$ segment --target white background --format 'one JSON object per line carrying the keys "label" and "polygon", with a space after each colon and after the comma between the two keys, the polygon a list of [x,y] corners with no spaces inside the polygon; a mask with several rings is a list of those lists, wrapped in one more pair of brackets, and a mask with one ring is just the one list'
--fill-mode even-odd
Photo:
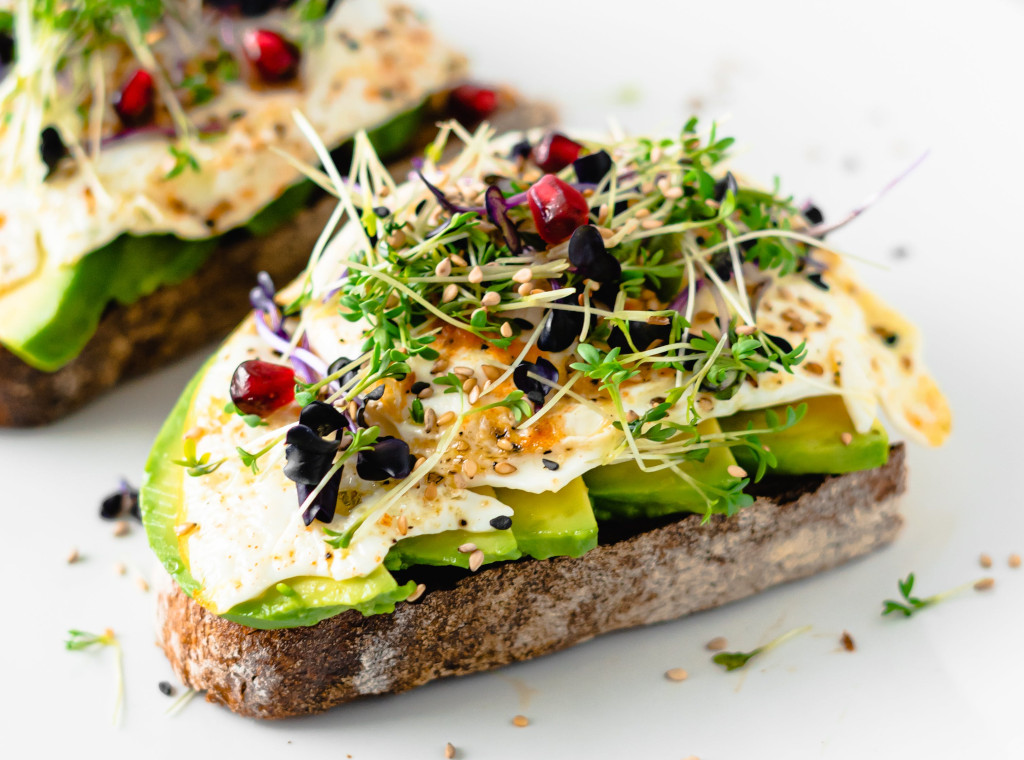
{"label": "white background", "polygon": [[[151,634],[151,597],[135,586],[152,568],[141,530],[119,539],[97,516],[98,503],[122,473],[137,483],[149,443],[199,358],[123,388],[83,412],[43,431],[0,431],[2,616],[0,630],[0,744],[15,757],[225,757],[440,758],[449,740],[464,758],[861,758],[1022,758],[1024,571],[1007,569],[1006,557],[1024,550],[1024,505],[1019,484],[1024,363],[1019,349],[1024,155],[1022,95],[1024,4],[1007,0],[827,3],[797,1],[572,3],[532,0],[503,3],[443,1],[427,5],[444,34],[471,54],[480,79],[507,82],[559,106],[567,123],[594,128],[613,116],[630,129],[674,132],[691,111],[720,120],[741,142],[735,164],[753,177],[782,176],[784,190],[815,200],[833,219],[882,185],[927,148],[931,158],[879,205],[833,239],[840,247],[884,266],[860,268],[871,285],[920,323],[926,335],[926,358],[954,406],[955,434],[940,451],[911,447],[905,530],[895,546],[850,566],[682,621],[610,636],[561,654],[487,674],[439,683],[396,697],[368,700],[310,719],[264,725],[196,700],[173,718],[156,684],[171,674]],[[970,592],[907,621],[879,617],[881,599],[895,595],[897,578],[915,570],[925,594],[981,577],[977,559],[982,550],[994,556],[996,588],[986,595]],[[67,628],[100,629],[116,629],[124,643],[127,698],[123,724],[113,728],[113,653],[66,653],[61,646]],[[727,674],[711,664],[702,644],[716,635],[745,650],[805,623],[814,631],[766,655],[745,671]],[[689,669],[689,681],[670,684],[661,675],[672,666]],[[845,628],[857,641],[856,653],[840,652],[837,639]],[[517,712],[531,717],[528,729],[510,726]],[[73,546],[84,558],[73,566],[63,560]],[[113,574],[116,561],[129,565],[127,577]]]}

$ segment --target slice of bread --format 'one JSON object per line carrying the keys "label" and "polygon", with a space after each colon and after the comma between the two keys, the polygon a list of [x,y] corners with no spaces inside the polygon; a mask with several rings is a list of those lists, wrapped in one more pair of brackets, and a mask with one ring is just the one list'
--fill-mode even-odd
{"label": "slice of bread", "polygon": [[414,569],[410,576],[427,584],[427,592],[415,603],[399,603],[394,613],[365,617],[353,610],[310,627],[269,631],[251,629],[214,616],[171,584],[158,595],[158,631],[161,645],[182,682],[240,714],[260,718],[283,718],[318,712],[362,696],[400,692],[439,678],[483,671],[554,652],[610,631],[668,620],[744,598],[769,587],[827,570],[892,542],[903,522],[897,510],[906,482],[904,447],[895,445],[885,466],[845,475],[778,478],[758,486],[756,502],[732,518],[716,516],[704,525],[696,514],[648,525],[602,526],[602,544],[581,558],[527,559],[486,567],[474,574],[446,569]]}
{"label": "slice of bread", "polygon": [[[0,427],[43,425],[65,416],[123,380],[163,366],[229,333],[249,310],[248,294],[259,271],[265,270],[279,283],[287,283],[301,272],[336,203],[333,198],[320,193],[312,204],[268,236],[257,238],[238,233],[228,233],[216,251],[197,273],[176,285],[164,287],[130,305],[111,304],[82,353],[55,373],[37,370],[0,346]],[[500,132],[553,124],[554,112],[549,106],[519,102],[512,93],[502,92],[503,107],[490,120]],[[428,119],[413,146],[422,148],[436,135],[435,123]],[[402,160],[389,166],[396,177],[409,169]]]}

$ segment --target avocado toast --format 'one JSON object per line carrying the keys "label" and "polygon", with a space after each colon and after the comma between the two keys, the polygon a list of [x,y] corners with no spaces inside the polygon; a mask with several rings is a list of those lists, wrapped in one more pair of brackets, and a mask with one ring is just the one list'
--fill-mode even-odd
{"label": "avocado toast", "polygon": [[[317,711],[360,695],[402,690],[441,676],[478,671],[562,648],[605,631],[677,617],[836,565],[892,540],[899,526],[897,504],[904,487],[903,448],[891,445],[877,418],[879,407],[910,438],[937,446],[950,430],[949,408],[922,365],[915,328],[859,286],[847,264],[824,244],[820,218],[722,169],[731,140],[699,136],[692,120],[675,139],[576,140],[554,132],[509,140],[447,123],[405,183],[395,184],[363,137],[357,139],[349,178],[336,174],[322,145],[318,151],[349,220],[329,243],[316,246],[305,274],[279,294],[266,276],[252,292],[253,313],[198,374],[167,421],[149,460],[141,508],[151,544],[173,581],[159,598],[162,644],[183,681],[243,714],[275,718]],[[435,165],[449,140],[464,145],[453,161]]]}
{"label": "avocado toast", "polygon": [[[469,119],[474,104],[448,100],[465,72],[464,59],[446,46],[405,6],[371,0],[243,3],[120,1],[87,6],[26,0],[0,11],[0,102],[7,117],[0,126],[3,160],[0,183],[0,425],[33,425],[59,418],[125,377],[162,365],[227,332],[240,319],[250,283],[261,269],[284,281],[297,275],[333,208],[320,189],[272,148],[307,161],[314,156],[289,117],[295,107],[305,112],[344,165],[356,130],[366,129],[383,157],[394,157],[412,148],[424,128],[453,105]],[[488,106],[509,106],[504,95]]]}

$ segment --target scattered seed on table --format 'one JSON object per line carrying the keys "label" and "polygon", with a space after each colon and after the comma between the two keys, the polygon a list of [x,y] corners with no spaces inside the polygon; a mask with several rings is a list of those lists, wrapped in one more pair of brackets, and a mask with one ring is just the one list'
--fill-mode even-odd
{"label": "scattered seed on table", "polygon": [[72,548],[68,554],[66,560],[67,564],[73,564],[77,562],[80,558],[79,552],[77,548]]}
{"label": "scattered seed on table", "polygon": [[171,683],[167,681],[160,681],[158,684],[158,688],[161,693],[166,696],[173,696],[175,690]]}
{"label": "scattered seed on table", "polygon": [[982,591],[990,590],[994,587],[995,583],[995,579],[990,577],[986,577],[977,581],[974,585],[975,590]]}
{"label": "scattered seed on table", "polygon": [[125,521],[121,520],[116,523],[113,530],[113,535],[116,537],[122,537],[128,534],[130,529],[129,524]]}
{"label": "scattered seed on table", "polygon": [[515,715],[512,720],[513,725],[520,727],[524,727],[528,726],[530,722],[528,718],[522,715]]}
{"label": "scattered seed on table", "polygon": [[143,578],[140,577],[136,579],[136,585],[140,591],[145,592],[149,592],[149,585],[147,581]]}
{"label": "scattered seed on table", "polygon": [[1021,556],[1016,553],[1011,554],[1008,560],[1009,567],[1016,569],[1021,566]]}
{"label": "scattered seed on table", "polygon": [[449,760],[456,757],[456,750],[452,743],[448,742],[445,746],[444,753],[444,757]]}
{"label": "scattered seed on table", "polygon": [[727,646],[727,640],[723,637],[715,637],[706,643],[705,648],[710,651],[723,651]]}
{"label": "scattered seed on table", "polygon": [[672,668],[665,672],[665,676],[669,681],[680,682],[686,680],[688,677],[688,672],[682,668]]}
{"label": "scattered seed on table", "polygon": [[851,652],[855,651],[856,647],[855,643],[851,635],[847,631],[843,631],[840,641],[841,644],[846,651]]}
{"label": "scattered seed on table", "polygon": [[987,569],[992,567],[992,560],[991,556],[986,553],[982,553],[979,557],[979,563],[981,567]]}
{"label": "scattered seed on table", "polygon": [[118,575],[125,575],[127,571],[126,566],[122,563],[114,563],[113,568],[114,572]]}

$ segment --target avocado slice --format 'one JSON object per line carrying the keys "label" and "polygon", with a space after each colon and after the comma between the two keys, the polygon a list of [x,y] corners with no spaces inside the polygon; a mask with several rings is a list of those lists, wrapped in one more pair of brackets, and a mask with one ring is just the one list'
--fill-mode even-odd
{"label": "avocado slice", "polygon": [[[774,473],[788,475],[813,474],[839,474],[879,467],[887,461],[889,449],[888,435],[877,419],[867,433],[856,433],[841,396],[833,395],[806,399],[807,410],[803,418],[793,426],[781,432],[759,435],[761,442],[768,447],[777,459],[777,465],[768,470]],[[751,425],[756,429],[765,427],[765,411],[759,410],[738,413],[719,421],[724,431],[737,431],[747,429]],[[733,452],[739,464],[753,472],[757,464],[746,447],[736,447]],[[786,405],[772,408],[781,418],[785,419]],[[845,432],[852,436],[848,444],[844,444],[842,438]]]}
{"label": "avocado slice", "polygon": [[[180,283],[198,270],[219,245],[220,237],[197,240],[183,240],[169,234],[142,236],[125,234],[84,256],[73,265],[46,272],[0,298],[0,344],[31,366],[47,372],[56,371],[76,357],[92,337],[109,303],[131,304],[162,286]],[[280,196],[258,212],[243,228],[253,236],[265,236],[297,214],[315,192],[315,185],[307,179],[289,188]],[[428,111],[425,103],[399,115],[367,134],[383,159],[393,156],[409,145]],[[340,166],[346,165],[353,141],[347,141],[333,153]]]}
{"label": "avocado slice", "polygon": [[468,568],[470,553],[458,551],[460,546],[471,543],[484,553],[484,563],[517,559],[522,555],[512,531],[505,530],[501,531],[472,532],[463,530],[452,530],[434,534],[421,535],[403,539],[393,546],[384,560],[384,566],[389,570],[401,570],[417,565],[429,565],[434,566],[449,565]]}
{"label": "avocado slice", "polygon": [[498,499],[513,508],[512,530],[522,554],[538,559],[545,559],[555,556],[577,557],[596,547],[598,528],[583,476],[573,480],[557,492],[532,493],[511,489],[499,488],[494,490]]}
{"label": "avocado slice", "polygon": [[[667,468],[650,472],[644,471],[633,461],[594,468],[583,476],[594,503],[594,511],[598,520],[646,518],[684,512],[707,513],[708,502],[695,487]],[[735,487],[742,479],[729,474],[728,467],[738,464],[731,447],[715,446],[710,448],[704,461],[689,461],[679,464],[680,469],[699,483],[709,487],[708,497],[714,498],[713,489],[729,489]],[[719,433],[721,429],[715,419],[701,421],[697,428],[703,436]],[[726,509],[717,502],[711,508],[712,513],[725,513]]]}
{"label": "avocado slice", "polygon": [[[408,597],[416,589],[413,581],[400,586],[385,568],[379,567],[367,576],[340,581],[334,579],[304,576],[277,584],[255,599],[241,603],[224,612],[218,612],[222,617],[253,628],[269,629],[308,626],[349,609],[357,609],[365,615],[393,612],[395,603]],[[182,498],[182,486],[185,470],[171,461],[183,457],[183,434],[190,424],[189,414],[195,392],[209,365],[209,360],[187,386],[161,429],[145,466],[147,478],[140,491],[140,509],[149,544],[165,568],[187,595],[195,597],[202,586],[191,574],[183,556],[175,528]]]}

